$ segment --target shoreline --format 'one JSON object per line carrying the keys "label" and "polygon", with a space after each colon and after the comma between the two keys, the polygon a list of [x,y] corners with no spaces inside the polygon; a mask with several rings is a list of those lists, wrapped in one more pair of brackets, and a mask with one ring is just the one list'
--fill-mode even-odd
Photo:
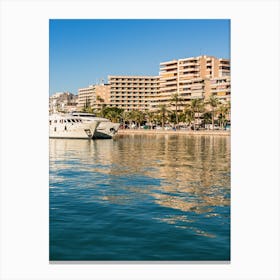
{"label": "shoreline", "polygon": [[211,131],[213,130],[208,130],[202,131],[204,130],[199,131],[183,130],[175,130],[177,131],[171,130],[161,130],[141,129],[119,129],[116,135],[132,135],[136,134],[147,135],[196,135],[215,136],[230,136],[230,131],[217,130]]}

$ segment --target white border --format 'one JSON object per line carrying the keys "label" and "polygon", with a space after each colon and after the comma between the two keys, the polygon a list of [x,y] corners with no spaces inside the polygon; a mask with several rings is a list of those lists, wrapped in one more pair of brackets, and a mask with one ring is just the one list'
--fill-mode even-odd
{"label": "white border", "polygon": [[[279,174],[279,65],[279,4],[278,0],[252,1],[155,1],[47,1],[5,0],[1,2],[1,166],[1,255],[0,279],[7,279],[153,279],[279,279]],[[228,265],[177,264],[173,265],[50,265],[48,261],[48,137],[47,124],[48,102],[48,18],[230,18],[232,31],[232,50],[231,54],[232,70],[232,203],[232,262]]]}

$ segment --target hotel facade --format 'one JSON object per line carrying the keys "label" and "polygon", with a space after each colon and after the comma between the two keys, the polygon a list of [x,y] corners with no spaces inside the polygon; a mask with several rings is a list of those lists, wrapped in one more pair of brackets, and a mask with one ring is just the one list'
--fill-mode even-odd
{"label": "hotel facade", "polygon": [[150,104],[152,99],[158,96],[159,88],[159,76],[109,76],[109,83],[111,87],[110,96],[110,102],[111,106],[120,108],[126,111],[137,110],[145,111],[150,109]]}
{"label": "hotel facade", "polygon": [[85,108],[85,104],[89,104],[94,109],[99,109],[103,105],[120,108],[126,111],[137,110],[145,111],[146,110],[157,110],[160,105],[172,106],[171,101],[176,93],[180,100],[181,108],[179,105],[179,110],[182,110],[185,105],[193,99],[197,98],[206,100],[212,95],[217,96],[222,102],[229,101],[231,92],[230,85],[230,60],[211,56],[205,56],[192,57],[169,61],[160,63],[160,70],[158,76],[108,76],[108,84],[94,85],[84,88],[79,89],[78,94],[78,108]]}
{"label": "hotel facade", "polygon": [[[160,105],[164,104],[166,105],[170,105],[170,101],[176,93],[181,100],[181,104],[185,104],[194,98],[207,99],[212,95],[218,95],[222,99],[228,100],[230,95],[230,60],[226,59],[218,58],[211,56],[199,56],[197,57],[192,57],[169,61],[160,63],[159,88],[158,98],[153,101],[153,107],[156,108]],[[218,91],[222,88],[221,83],[225,83],[226,90]]]}

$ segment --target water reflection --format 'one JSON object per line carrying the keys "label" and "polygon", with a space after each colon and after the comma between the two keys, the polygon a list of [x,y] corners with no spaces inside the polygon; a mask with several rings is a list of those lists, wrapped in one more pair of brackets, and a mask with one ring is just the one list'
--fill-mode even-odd
{"label": "water reflection", "polygon": [[[172,225],[184,229],[189,229],[197,234],[212,238],[216,235],[207,232],[198,225],[194,226],[193,221],[196,215],[202,215],[206,219],[225,217],[228,224],[229,211],[224,212],[216,210],[230,205],[230,138],[223,136],[208,136],[162,135],[152,136],[148,135],[142,136],[138,135],[130,136],[119,136],[114,140],[98,140],[94,141],[53,139],[50,140],[50,188],[59,187],[58,183],[68,179],[69,189],[79,190],[79,197],[88,202],[125,205],[131,209],[137,205],[149,203],[162,207],[162,212],[150,213],[155,221]],[[171,214],[163,209],[174,209],[182,214]],[[84,193],[85,189],[94,191],[91,195]],[[61,187],[60,191],[66,191]]]}

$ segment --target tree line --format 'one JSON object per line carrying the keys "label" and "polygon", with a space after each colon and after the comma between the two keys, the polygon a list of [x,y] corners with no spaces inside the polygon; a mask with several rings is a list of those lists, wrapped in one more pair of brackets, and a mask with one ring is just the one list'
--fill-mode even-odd
{"label": "tree line", "polygon": [[215,125],[217,125],[221,128],[224,128],[226,124],[230,123],[230,112],[231,108],[230,101],[222,102],[215,96],[211,95],[208,100],[197,98],[191,99],[190,101],[186,102],[176,93],[172,95],[169,104],[160,104],[157,109],[143,111],[137,110],[126,111],[123,109],[115,107],[109,107],[104,104],[102,98],[98,98],[101,105],[100,110],[95,111],[86,103],[82,111],[94,113],[99,116],[109,119],[113,122],[118,122],[124,125],[132,126],[133,123],[138,129],[141,125],[145,125],[151,128],[155,126],[160,126],[163,128],[168,125],[178,128],[182,125],[188,126],[195,130],[201,127],[206,127],[210,125],[213,130]]}

